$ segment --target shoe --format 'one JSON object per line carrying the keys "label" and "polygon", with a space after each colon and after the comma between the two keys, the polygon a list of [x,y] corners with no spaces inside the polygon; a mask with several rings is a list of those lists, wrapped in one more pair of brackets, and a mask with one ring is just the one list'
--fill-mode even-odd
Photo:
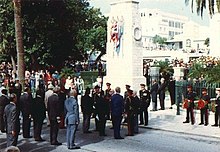
{"label": "shoe", "polygon": [[62,145],[62,143],[56,142],[55,143],[51,143],[51,145]]}
{"label": "shoe", "polygon": [[168,108],[171,109],[173,109],[173,107]]}
{"label": "shoe", "polygon": [[126,136],[134,136],[134,134],[126,134]]}
{"label": "shoe", "polygon": [[41,138],[36,138],[35,141],[41,141],[39,142],[47,141]]}
{"label": "shoe", "polygon": [[182,123],[189,123],[189,121],[185,121]]}
{"label": "shoe", "polygon": [[81,149],[81,147],[77,146],[69,148],[68,149],[72,150],[77,149]]}
{"label": "shoe", "polygon": [[144,125],[144,123],[139,123],[139,125]]}
{"label": "shoe", "polygon": [[210,126],[214,127],[218,127],[218,125],[216,124]]}
{"label": "shoe", "polygon": [[115,129],[112,127],[110,127],[110,129]]}
{"label": "shoe", "polygon": [[83,133],[86,133],[84,134],[93,133],[91,131],[87,131]]}
{"label": "shoe", "polygon": [[203,125],[205,123],[199,123],[199,125]]}
{"label": "shoe", "polygon": [[122,137],[116,137],[118,138],[114,138],[117,139],[125,139]]}
{"label": "shoe", "polygon": [[204,126],[208,126],[208,123],[207,123],[205,124],[204,125]]}
{"label": "shoe", "polygon": [[32,138],[32,136],[25,136],[22,138]]}
{"label": "shoe", "polygon": [[148,126],[148,124],[144,124],[144,126]]}
{"label": "shoe", "polygon": [[6,130],[1,130],[2,133],[6,133]]}
{"label": "shoe", "polygon": [[101,134],[98,136],[108,136],[105,134]]}

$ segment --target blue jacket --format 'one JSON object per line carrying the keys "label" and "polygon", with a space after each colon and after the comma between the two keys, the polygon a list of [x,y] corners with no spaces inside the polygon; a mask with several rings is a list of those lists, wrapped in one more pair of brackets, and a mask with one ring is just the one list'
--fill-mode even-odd
{"label": "blue jacket", "polygon": [[79,123],[79,107],[76,99],[74,99],[76,98],[72,96],[70,97],[67,99],[66,99],[64,104],[65,108],[66,115],[65,120],[66,125],[73,125]]}
{"label": "blue jacket", "polygon": [[115,116],[121,116],[124,110],[124,102],[123,97],[119,94],[114,94],[111,98],[111,107],[112,115]]}

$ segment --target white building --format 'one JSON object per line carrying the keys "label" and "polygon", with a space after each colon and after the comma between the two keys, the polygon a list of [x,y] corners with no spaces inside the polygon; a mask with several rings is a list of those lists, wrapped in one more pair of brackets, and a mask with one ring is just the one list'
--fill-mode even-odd
{"label": "white building", "polygon": [[155,47],[153,43],[152,42],[152,37],[156,36],[154,35],[158,35],[160,36],[168,39],[168,40],[172,39],[175,35],[178,35],[183,33],[183,26],[187,21],[188,23],[188,18],[184,16],[179,15],[165,12],[161,11],[158,9],[153,9],[143,8],[145,9],[140,9],[141,22],[142,26],[142,37],[143,47],[148,48],[150,48]]}
{"label": "white building", "polygon": [[169,48],[172,49],[194,50],[198,51],[203,50],[203,51],[207,49],[207,48],[204,44],[205,40],[209,37],[208,32],[208,27],[199,25],[199,24],[188,19],[188,17],[180,15],[164,12],[158,9],[153,9],[143,8],[145,9],[140,9],[141,22],[142,28],[142,37],[143,47],[149,49],[155,49],[157,46],[153,43],[152,39],[155,35],[159,35],[161,37],[166,38],[169,43]]}

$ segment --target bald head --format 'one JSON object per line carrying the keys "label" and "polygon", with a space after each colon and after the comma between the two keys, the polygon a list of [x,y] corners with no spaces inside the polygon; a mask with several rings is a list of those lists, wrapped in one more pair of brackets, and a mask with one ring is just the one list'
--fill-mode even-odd
{"label": "bald head", "polygon": [[70,91],[69,95],[72,96],[76,97],[77,95],[77,91],[74,89]]}

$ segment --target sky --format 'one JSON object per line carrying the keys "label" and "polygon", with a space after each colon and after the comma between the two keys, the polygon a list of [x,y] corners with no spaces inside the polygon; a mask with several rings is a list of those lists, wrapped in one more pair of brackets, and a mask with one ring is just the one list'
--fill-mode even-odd
{"label": "sky", "polygon": [[[210,17],[209,18],[208,10],[205,10],[202,19],[200,15],[197,15],[196,10],[195,8],[193,14],[191,8],[191,3],[188,5],[185,4],[185,0],[137,0],[135,1],[139,1],[139,8],[149,8],[151,9],[156,8],[154,9],[159,9],[166,12],[173,13],[186,16],[190,19],[202,25],[204,25],[208,26]],[[116,0],[89,0],[91,6],[93,6],[100,9],[103,14],[106,14],[110,12],[110,4],[115,1],[118,1]]]}

